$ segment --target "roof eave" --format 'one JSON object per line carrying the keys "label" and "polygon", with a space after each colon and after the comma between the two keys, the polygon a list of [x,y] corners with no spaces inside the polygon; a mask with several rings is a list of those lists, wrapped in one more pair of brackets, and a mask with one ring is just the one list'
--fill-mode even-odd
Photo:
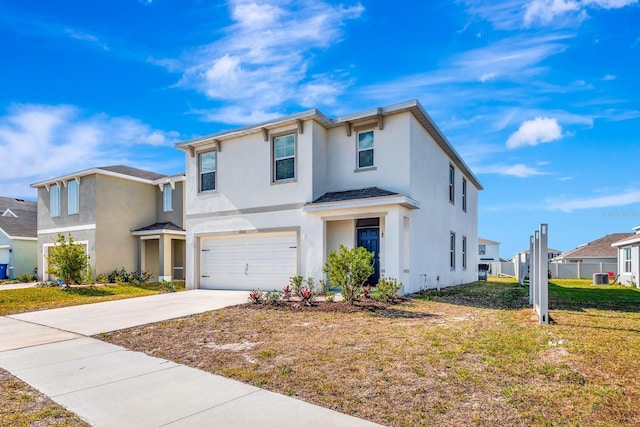
{"label": "roof eave", "polygon": [[[46,180],[31,184],[30,185],[31,188],[37,188],[70,180],[76,178],[80,178],[94,174],[98,175],[102,175],[124,179],[132,181],[154,185],[154,180],[148,179],[106,170],[99,168],[91,168],[85,170]],[[166,177],[163,177],[156,180],[161,180]]]}
{"label": "roof eave", "polygon": [[356,199],[319,203],[308,203],[303,206],[303,212],[318,212],[334,210],[371,207],[380,206],[399,205],[409,209],[418,209],[422,206],[418,201],[414,200],[409,197],[401,195],[393,195],[389,196],[375,197],[360,199]]}

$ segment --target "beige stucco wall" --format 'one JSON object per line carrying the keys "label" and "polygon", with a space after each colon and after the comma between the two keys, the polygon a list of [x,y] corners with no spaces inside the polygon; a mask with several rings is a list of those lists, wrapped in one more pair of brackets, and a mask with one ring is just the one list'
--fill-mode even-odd
{"label": "beige stucco wall", "polygon": [[99,196],[96,200],[96,239],[95,270],[96,274],[107,273],[116,268],[124,268],[128,271],[135,271],[137,266],[137,238],[131,234],[132,230],[153,224],[156,220],[156,196],[157,186],[104,175],[96,175],[96,192]]}

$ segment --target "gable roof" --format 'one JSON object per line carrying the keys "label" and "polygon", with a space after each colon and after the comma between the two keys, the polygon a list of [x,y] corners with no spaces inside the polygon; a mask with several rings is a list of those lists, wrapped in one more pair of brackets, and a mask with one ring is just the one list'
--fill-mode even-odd
{"label": "gable roof", "polygon": [[574,259],[597,258],[617,258],[617,249],[611,246],[614,243],[634,235],[634,233],[614,233],[603,237],[582,245],[575,249],[566,252],[560,255],[557,259]]}
{"label": "gable roof", "polygon": [[[629,236],[627,236],[622,239],[612,243],[612,247],[616,248],[622,246],[630,245],[632,244],[639,243],[640,241],[640,227],[634,227],[633,229],[637,231]],[[616,250],[617,252],[617,249],[613,249]]]}
{"label": "gable roof", "polygon": [[37,238],[37,202],[22,199],[5,197],[0,197],[0,232],[6,235],[10,238]]}
{"label": "gable roof", "polygon": [[166,175],[150,171],[123,165],[114,165],[112,166],[108,166],[96,167],[72,173],[62,176],[46,180],[31,184],[31,188],[36,188],[51,185],[59,182],[90,175],[97,174],[112,176],[139,182],[142,182],[150,184],[156,184],[153,182],[167,177]]}
{"label": "gable roof", "polygon": [[456,151],[417,99],[388,106],[376,108],[343,116],[333,119],[329,118],[317,109],[313,109],[263,122],[177,143],[174,146],[179,149],[192,150],[196,147],[235,138],[241,136],[260,132],[267,133],[271,129],[285,125],[294,124],[301,126],[301,120],[313,120],[328,129],[343,126],[351,126],[360,122],[376,119],[381,120],[386,116],[408,112],[412,113],[435,141],[438,146],[447,154],[452,161],[468,178],[479,191],[483,189],[482,185]]}

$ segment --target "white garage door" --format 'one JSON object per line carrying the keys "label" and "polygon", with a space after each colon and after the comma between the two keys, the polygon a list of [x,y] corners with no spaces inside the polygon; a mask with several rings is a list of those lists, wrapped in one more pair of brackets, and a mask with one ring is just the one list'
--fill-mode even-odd
{"label": "white garage door", "polygon": [[10,256],[9,247],[0,247],[0,264],[9,264],[10,258]]}
{"label": "white garage door", "polygon": [[262,233],[243,235],[221,236],[202,238],[201,242],[200,283],[200,288],[245,290],[258,289],[266,291],[274,289],[280,290],[289,282],[289,278],[295,275],[297,270],[297,236],[295,232],[279,233]]}

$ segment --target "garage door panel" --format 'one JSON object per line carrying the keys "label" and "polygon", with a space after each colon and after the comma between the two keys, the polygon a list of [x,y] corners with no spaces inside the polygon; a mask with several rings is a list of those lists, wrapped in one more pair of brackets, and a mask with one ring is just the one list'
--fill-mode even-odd
{"label": "garage door panel", "polygon": [[297,271],[297,234],[292,232],[280,233],[222,236],[203,238],[201,242],[201,287],[205,288],[228,289],[252,289],[259,288],[264,290],[281,289]]}

